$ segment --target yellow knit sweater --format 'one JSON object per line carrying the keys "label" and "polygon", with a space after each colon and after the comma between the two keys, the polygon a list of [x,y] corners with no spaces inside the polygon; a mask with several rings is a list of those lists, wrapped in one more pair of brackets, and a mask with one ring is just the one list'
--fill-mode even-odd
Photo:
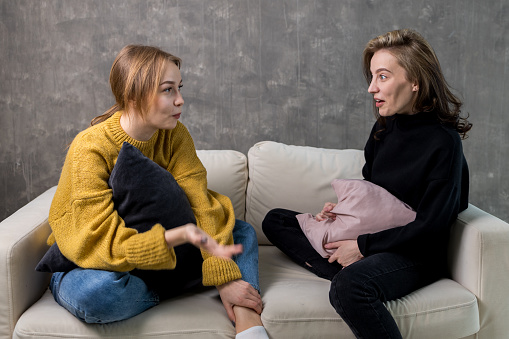
{"label": "yellow knit sweater", "polygon": [[[108,119],[79,133],[73,141],[68,151],[56,192],[50,208],[49,221],[52,233],[48,239],[49,246],[57,242],[62,254],[82,268],[86,268],[116,271],[129,271],[135,269],[155,270],[175,268],[176,259],[174,250],[167,247],[164,236],[164,228],[159,224],[154,225],[150,231],[139,233],[134,229],[126,227],[114,207],[112,192],[107,183],[123,142],[126,141],[138,148],[143,154],[170,172],[187,195],[197,221],[197,226],[209,234],[221,244],[233,244],[232,232],[235,220],[232,204],[229,198],[207,189],[206,170],[197,156],[192,138],[184,125],[179,122],[173,130],[159,130],[147,142],[140,142],[128,136],[121,127],[119,120],[122,112],[118,112]],[[211,256],[202,250],[203,259],[203,285],[216,286],[242,277],[239,268],[233,261]]]}

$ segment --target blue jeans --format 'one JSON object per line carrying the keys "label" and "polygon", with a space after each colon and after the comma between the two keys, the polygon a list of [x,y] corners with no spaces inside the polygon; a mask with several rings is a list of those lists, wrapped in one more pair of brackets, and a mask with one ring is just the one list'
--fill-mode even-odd
{"label": "blue jeans", "polygon": [[[180,258],[177,248],[175,248],[178,260],[177,269],[168,271],[153,271],[117,272],[77,268],[69,272],[58,272],[53,274],[50,284],[50,289],[57,303],[65,308],[79,319],[88,323],[106,323],[128,319],[158,304],[163,299],[201,285],[201,259],[196,259],[198,251],[191,252],[192,245],[183,248],[181,253],[187,253],[195,259]],[[250,284],[259,291],[258,256],[258,245],[255,231],[250,224],[237,219],[233,232],[234,243],[243,245],[243,253],[233,258],[242,273],[242,279]],[[173,275],[179,279],[168,279],[164,281],[165,289],[159,289],[146,283],[147,274],[167,274],[163,277],[169,277]],[[171,290],[174,294],[162,295],[163,290]],[[168,288],[168,284],[176,280],[179,282]],[[186,265],[179,266],[183,260],[187,260]],[[194,267],[189,267],[194,262]]]}
{"label": "blue jeans", "polygon": [[321,277],[331,281],[329,296],[331,304],[342,318],[348,325],[357,338],[401,338],[400,332],[395,321],[385,306],[384,302],[400,298],[412,292],[437,280],[444,275],[446,265],[440,265],[440,261],[432,260],[425,262],[395,253],[382,253],[371,255],[344,268],[336,262],[330,263],[316,252],[303,233],[295,216],[300,213],[283,209],[274,209],[267,214],[262,225],[264,233],[270,241],[299,265]]}

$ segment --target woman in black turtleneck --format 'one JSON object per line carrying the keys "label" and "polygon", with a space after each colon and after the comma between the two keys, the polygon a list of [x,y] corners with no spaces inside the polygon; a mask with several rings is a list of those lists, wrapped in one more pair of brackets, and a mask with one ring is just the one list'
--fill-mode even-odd
{"label": "woman in black turtleneck", "polygon": [[[460,116],[461,103],[451,92],[444,78],[436,54],[423,37],[411,30],[396,30],[377,37],[368,42],[363,53],[364,74],[369,84],[368,90],[374,97],[375,114],[377,118],[364,150],[366,162],[362,172],[365,179],[386,189],[416,211],[416,219],[409,224],[376,233],[360,235],[357,239],[334,242],[325,246],[336,251],[328,260],[321,257],[313,248],[302,231],[295,216],[300,212],[278,209],[270,211],[263,221],[263,230],[269,240],[297,263],[321,277],[331,279],[330,302],[358,338],[401,338],[398,326],[382,302],[399,298],[446,275],[446,258],[450,227],[460,212],[467,208],[469,187],[468,168],[462,149],[461,141],[473,125]],[[323,210],[314,217],[318,220],[335,217],[331,212],[335,203],[326,203]]]}

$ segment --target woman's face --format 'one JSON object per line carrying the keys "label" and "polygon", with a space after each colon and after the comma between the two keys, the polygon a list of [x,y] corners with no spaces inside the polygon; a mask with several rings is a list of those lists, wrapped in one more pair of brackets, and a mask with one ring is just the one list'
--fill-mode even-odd
{"label": "woman's face", "polygon": [[416,114],[413,111],[413,103],[418,92],[418,85],[407,80],[407,73],[403,67],[399,65],[398,60],[388,51],[383,49],[375,52],[371,60],[370,67],[372,78],[368,92],[374,95],[375,104],[378,109],[380,116],[386,117],[398,114]]}
{"label": "woman's face", "polygon": [[180,91],[182,84],[181,74],[179,68],[173,63],[169,62],[165,70],[150,109],[147,113],[145,120],[148,128],[153,128],[154,132],[158,129],[163,129],[167,130],[175,128],[180,117],[184,101]]}

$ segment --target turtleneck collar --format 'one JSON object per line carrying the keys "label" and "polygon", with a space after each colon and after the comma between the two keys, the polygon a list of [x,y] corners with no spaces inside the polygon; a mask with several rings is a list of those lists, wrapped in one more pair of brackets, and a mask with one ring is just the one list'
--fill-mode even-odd
{"label": "turtleneck collar", "polygon": [[144,153],[149,150],[153,148],[157,140],[159,134],[159,130],[155,132],[153,136],[149,140],[145,141],[140,141],[135,139],[131,137],[125,132],[121,126],[120,122],[120,118],[123,112],[124,111],[118,111],[108,119],[105,122],[114,139],[118,146],[122,146],[123,142],[127,142],[134,146]]}
{"label": "turtleneck collar", "polygon": [[402,115],[398,114],[394,116],[394,120],[398,125],[403,127],[406,126],[410,127],[416,125],[435,123],[439,122],[436,112],[431,111],[429,112],[421,112],[414,114],[410,115],[406,114],[407,115]]}

